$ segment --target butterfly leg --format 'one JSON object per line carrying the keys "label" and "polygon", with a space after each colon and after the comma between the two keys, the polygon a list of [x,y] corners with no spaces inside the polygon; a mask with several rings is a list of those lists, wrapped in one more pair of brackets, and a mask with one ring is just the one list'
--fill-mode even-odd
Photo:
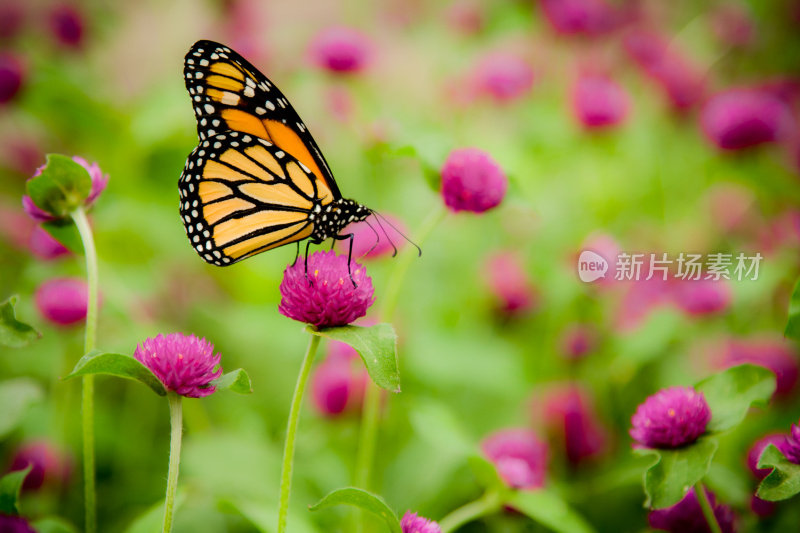
{"label": "butterfly leg", "polygon": [[[308,274],[308,258],[309,250],[311,243],[310,239],[306,242],[306,246],[304,263],[305,271],[304,269],[306,279],[309,283],[309,286],[313,284],[311,280],[309,279]],[[298,251],[299,249],[299,242],[298,244]]]}
{"label": "butterfly leg", "polygon": [[297,241],[296,255],[294,260],[291,266],[293,266],[296,264],[299,257],[300,249],[300,241]]}
{"label": "butterfly leg", "polygon": [[354,237],[354,233],[350,233],[345,235],[338,235],[333,237],[333,242],[338,241],[345,240],[349,240],[348,261],[348,272],[349,276],[354,288],[357,288],[357,285],[352,276],[351,266],[352,260],[352,256]]}

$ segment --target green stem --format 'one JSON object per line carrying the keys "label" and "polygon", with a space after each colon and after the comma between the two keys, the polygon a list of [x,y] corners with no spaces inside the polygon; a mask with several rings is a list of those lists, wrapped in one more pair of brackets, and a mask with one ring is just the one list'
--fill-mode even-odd
{"label": "green stem", "polygon": [[176,493],[178,481],[182,436],[182,397],[174,392],[170,391],[167,394],[170,409],[171,431],[170,450],[167,487],[166,491],[164,519],[163,524],[162,533],[169,533],[172,531]]}
{"label": "green stem", "polygon": [[695,493],[707,523],[712,533],[722,533],[722,530],[717,520],[712,507],[701,481],[695,484]]}
{"label": "green stem", "polygon": [[[94,432],[94,383],[92,375],[85,375],[82,381],[82,423],[83,445],[84,483],[85,511],[85,533],[95,533],[97,529],[95,475]],[[95,349],[96,339],[98,307],[98,271],[97,256],[92,232],[83,207],[79,207],[71,215],[81,237],[85,253],[87,273],[88,292],[86,321],[84,345],[84,355]]]}
{"label": "green stem", "polygon": [[285,533],[286,529],[289,500],[291,487],[295,442],[304,391],[312,366],[313,360],[321,338],[317,335],[311,335],[309,345],[301,366],[292,400],[289,417],[282,464],[278,518],[278,533]]}
{"label": "green stem", "polygon": [[491,490],[485,493],[482,497],[459,508],[453,511],[438,522],[443,533],[448,533],[467,523],[496,512],[500,510],[502,503],[500,495],[497,491]]}

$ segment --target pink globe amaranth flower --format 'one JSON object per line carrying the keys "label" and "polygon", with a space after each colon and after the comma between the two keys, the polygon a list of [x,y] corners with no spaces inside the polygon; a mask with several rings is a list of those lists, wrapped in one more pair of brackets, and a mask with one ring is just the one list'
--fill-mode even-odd
{"label": "pink globe amaranth flower", "polygon": [[17,57],[9,53],[0,53],[0,104],[6,103],[12,100],[18,93],[23,84],[24,74],[24,69],[22,64]]}
{"label": "pink globe amaranth flower", "polygon": [[564,332],[561,339],[561,352],[564,357],[569,360],[576,361],[582,359],[593,352],[596,348],[597,342],[597,332],[592,326],[585,324],[571,324]]}
{"label": "pink globe amaranth flower", "polygon": [[355,73],[363,70],[371,59],[373,44],[364,34],[351,28],[343,27],[332,27],[321,31],[314,39],[311,44],[311,58],[319,67],[335,73]]}
{"label": "pink globe amaranth flower", "polygon": [[402,248],[406,243],[406,239],[400,232],[407,235],[407,230],[404,223],[399,219],[391,215],[384,215],[388,222],[379,219],[374,215],[370,215],[366,220],[348,225],[341,234],[353,233],[354,237],[353,246],[353,257],[375,259],[389,255]]}
{"label": "pink globe amaranth flower", "polygon": [[314,406],[324,416],[334,417],[349,411],[359,411],[362,403],[365,388],[369,378],[358,354],[353,348],[346,344],[339,342],[332,342],[329,346],[327,356],[324,362],[318,366],[312,378],[312,398]]}
{"label": "pink globe amaranth flower", "polygon": [[614,29],[617,24],[618,16],[612,7],[603,0],[541,0],[541,4],[545,17],[556,32],[568,35],[582,34],[587,35],[598,35]]}
{"label": "pink globe amaranth flower", "polygon": [[757,466],[765,448],[771,444],[774,445],[783,451],[786,438],[785,434],[781,433],[774,433],[763,436],[754,443],[748,451],[746,459],[748,467],[757,479],[763,479],[773,470],[770,468],[759,469]]}
{"label": "pink globe amaranth flower", "polygon": [[788,460],[796,464],[800,464],[800,424],[792,424],[790,434],[785,436],[783,445],[778,447]]}
{"label": "pink globe amaranth flower", "polygon": [[[648,520],[651,527],[673,533],[710,533],[710,529],[704,516],[694,488],[691,488],[682,500],[669,508],[654,510],[649,513]],[[735,529],[735,516],[729,507],[717,502],[714,494],[706,488],[706,494],[718,523],[723,533],[733,533]]]}
{"label": "pink globe amaranth flower", "polygon": [[135,348],[134,357],[153,372],[167,390],[186,397],[199,398],[212,394],[217,388],[210,383],[222,375],[222,368],[220,364],[221,354],[214,355],[214,346],[204,338],[178,333],[165,335],[160,334],[153,338],[149,338]]}
{"label": "pink globe amaranth flower", "polygon": [[755,495],[751,495],[750,504],[750,508],[754,514],[760,518],[765,518],[773,515],[777,507],[777,502],[763,500]]}
{"label": "pink globe amaranth flower", "polygon": [[401,527],[402,533],[441,533],[441,527],[434,521],[418,516],[418,514],[407,511],[402,518],[401,523]]}
{"label": "pink globe amaranth flower", "polygon": [[671,449],[694,443],[704,432],[711,419],[711,411],[702,393],[690,387],[672,387],[660,391],[646,399],[637,409],[631,420],[632,426],[630,434],[637,444],[645,447]]}
{"label": "pink globe amaranth flower", "polygon": [[494,432],[481,443],[481,448],[486,456],[496,467],[500,476],[510,487],[520,489],[533,489],[542,487],[544,484],[547,466],[547,445],[536,436],[532,431],[525,429],[508,429]]}
{"label": "pink globe amaranth flower", "polygon": [[0,532],[5,533],[37,533],[25,518],[18,516],[13,516],[2,514],[0,514]]}
{"label": "pink globe amaranth flower", "polygon": [[374,301],[374,291],[371,278],[366,275],[366,268],[354,261],[350,262],[351,281],[348,271],[348,258],[344,255],[337,255],[334,251],[324,252],[318,251],[307,258],[308,270],[307,276],[304,261],[299,259],[292,265],[287,266],[280,287],[282,298],[278,310],[284,315],[295,320],[307,323],[319,328],[346,325],[365,315],[367,310]]}
{"label": "pink globe amaranth flower", "polygon": [[40,226],[36,226],[32,231],[30,239],[30,249],[33,254],[42,259],[47,260],[55,259],[72,253]]}
{"label": "pink globe amaranth flower", "polygon": [[80,48],[83,42],[85,31],[85,24],[83,14],[77,10],[75,6],[70,4],[60,4],[51,8],[49,15],[49,25],[52,33],[58,43],[67,48]]}
{"label": "pink globe amaranth flower", "polygon": [[630,100],[626,91],[617,83],[607,76],[592,74],[582,74],[577,79],[572,89],[571,97],[573,114],[580,123],[587,129],[598,129],[611,127],[622,123],[627,116],[630,106]]}
{"label": "pink globe amaranth flower", "polygon": [[717,280],[702,280],[679,280],[672,284],[674,288],[673,299],[678,308],[688,315],[693,316],[699,316],[723,313],[731,306],[732,295],[729,283],[723,279]]}
{"label": "pink globe amaranth flower", "polygon": [[791,113],[786,105],[779,99],[764,91],[751,89],[731,89],[717,93],[708,99],[701,112],[700,120],[703,131],[709,140],[721,149],[730,151],[741,150],[763,144],[777,141],[787,136],[793,127]]}
{"label": "pink globe amaranth flower", "polygon": [[484,268],[488,286],[499,305],[500,312],[507,316],[516,316],[524,314],[536,306],[536,292],[525,270],[521,257],[513,252],[505,251],[491,254],[486,260]]}
{"label": "pink globe amaranth flower", "polygon": [[4,241],[8,243],[19,250],[26,250],[29,248],[30,238],[36,224],[19,208],[9,206],[0,202],[0,241]]}
{"label": "pink globe amaranth flower", "polygon": [[534,80],[534,73],[529,63],[524,59],[516,54],[504,52],[495,52],[487,55],[479,61],[473,74],[475,86],[479,94],[485,94],[502,103],[513,101],[527,94],[533,86]]}
{"label": "pink globe amaranth flower", "polygon": [[31,468],[22,485],[22,490],[37,490],[44,485],[57,486],[66,485],[71,473],[71,466],[70,461],[66,454],[47,441],[32,441],[21,446],[14,455],[9,471],[25,470],[30,464]]}
{"label": "pink globe amaranth flower", "polygon": [[35,303],[41,315],[49,321],[58,325],[67,326],[82,322],[86,317],[88,297],[88,287],[85,281],[79,278],[58,278],[43,282],[35,292]]}
{"label": "pink globe amaranth flower", "polygon": [[798,381],[799,370],[797,357],[795,351],[790,344],[781,337],[766,336],[747,339],[732,339],[727,342],[724,348],[724,358],[721,366],[725,368],[746,363],[758,365],[769,369],[776,375],[776,389],[774,395],[778,397],[787,397],[791,395]]}
{"label": "pink globe amaranth flower", "polygon": [[[83,158],[79,156],[73,156],[73,160],[87,170],[91,180],[91,188],[89,194],[84,203],[87,208],[92,206],[101,193],[105,190],[109,180],[109,175],[103,174],[98,164],[94,162],[90,164]],[[38,207],[29,196],[24,195],[22,199],[23,208],[28,215],[38,222],[45,222],[55,220],[59,218],[45,211]],[[32,178],[41,175],[46,165],[41,165],[35,172]]]}
{"label": "pink globe amaranth flower", "polygon": [[481,213],[497,206],[502,202],[508,186],[507,179],[499,165],[485,152],[475,148],[456,149],[450,153],[441,170],[442,194],[446,205],[452,212],[465,211]]}

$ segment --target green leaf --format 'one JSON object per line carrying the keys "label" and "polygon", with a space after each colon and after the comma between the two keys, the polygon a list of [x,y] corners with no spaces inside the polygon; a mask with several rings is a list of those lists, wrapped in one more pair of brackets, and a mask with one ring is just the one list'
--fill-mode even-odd
{"label": "green leaf", "polygon": [[[240,498],[234,499],[224,499],[219,502],[220,510],[226,513],[238,514],[251,523],[254,528],[261,533],[274,533],[278,530],[276,526],[278,519],[278,501],[244,501]],[[317,529],[310,523],[307,513],[300,515],[290,509],[288,522],[292,524],[291,529],[292,533],[318,533]]]}
{"label": "green leaf", "polygon": [[18,298],[15,294],[1,303],[0,304],[0,345],[16,348],[24,347],[34,340],[40,338],[41,334],[32,327],[16,319],[15,308]]}
{"label": "green leaf", "polygon": [[19,515],[18,502],[22,485],[27,475],[33,467],[29,464],[25,469],[11,472],[0,478],[0,514]]}
{"label": "green leaf", "polygon": [[78,529],[73,525],[64,519],[57,517],[48,517],[37,520],[31,524],[37,533],[78,533]]}
{"label": "green leaf", "polygon": [[769,370],[763,367],[750,364],[744,364],[730,368],[706,378],[697,384],[696,388],[703,393],[712,413],[712,418],[707,428],[708,432],[717,432],[731,429],[740,423],[745,417],[751,405],[766,405],[774,392],[776,384],[775,375]]}
{"label": "green leaf", "polygon": [[361,357],[370,376],[376,385],[393,392],[400,392],[400,379],[397,358],[397,337],[392,325],[384,323],[369,327],[353,326],[334,327],[317,330],[310,326],[305,329],[312,334],[346,343],[355,349]]}
{"label": "green leaf", "polygon": [[674,505],[683,498],[690,488],[703,478],[709,470],[712,459],[718,447],[717,439],[710,437],[703,437],[691,445],[676,449],[664,449],[642,448],[634,449],[634,453],[641,455],[655,455],[655,460],[646,471],[644,477],[644,489],[647,497],[646,506],[652,508],[660,509]]}
{"label": "green leaf", "polygon": [[66,218],[78,207],[82,205],[90,193],[92,184],[90,175],[85,168],[68,157],[60,154],[48,154],[46,164],[40,175],[32,178],[26,183],[27,193],[37,207],[57,217]]}
{"label": "green leaf", "polygon": [[394,533],[402,533],[400,526],[400,521],[395,513],[382,498],[364,490],[352,487],[348,487],[332,491],[317,503],[309,507],[309,511],[315,511],[337,505],[352,505],[375,514],[380,517],[383,518],[390,530]]}
{"label": "green leaf", "polygon": [[240,368],[224,374],[219,378],[211,382],[217,389],[228,390],[241,394],[249,394],[253,392],[250,378],[246,371]]}
{"label": "green leaf", "polygon": [[83,244],[79,232],[72,219],[58,219],[60,220],[49,221],[42,224],[43,229],[49,233],[52,237],[72,252],[81,255],[84,251]]}
{"label": "green leaf", "polygon": [[27,410],[31,405],[42,400],[44,396],[41,386],[36,382],[27,378],[19,378],[0,382],[0,428],[0,438],[4,437],[18,426]]}
{"label": "green leaf", "polygon": [[507,487],[505,483],[500,476],[494,464],[484,457],[480,455],[473,455],[467,458],[468,463],[480,485],[488,490],[492,490],[505,491]]}
{"label": "green leaf", "polygon": [[764,449],[758,463],[758,468],[773,468],[772,472],[764,478],[758,488],[757,496],[762,499],[770,501],[784,500],[800,493],[800,466],[788,460],[775,445],[771,444]]}
{"label": "green leaf", "polygon": [[796,340],[800,340],[800,279],[798,279],[793,290],[789,304],[788,314],[788,318],[784,333],[786,337]]}
{"label": "green leaf", "polygon": [[559,497],[546,489],[540,489],[532,491],[516,491],[512,493],[506,504],[553,531],[561,533],[591,533],[595,531],[584,518]]}
{"label": "green leaf", "polygon": [[[160,501],[155,503],[145,510],[137,517],[132,522],[125,530],[125,533],[157,533],[162,531],[164,516],[164,501]],[[176,495],[175,499],[174,510],[177,513],[187,500],[187,495],[184,491],[179,490]]]}
{"label": "green leaf", "polygon": [[80,359],[70,374],[62,379],[67,380],[81,376],[93,374],[108,374],[138,381],[150,387],[153,391],[162,396],[166,395],[166,391],[160,380],[145,366],[132,356],[124,354],[112,353],[95,350],[84,356]]}

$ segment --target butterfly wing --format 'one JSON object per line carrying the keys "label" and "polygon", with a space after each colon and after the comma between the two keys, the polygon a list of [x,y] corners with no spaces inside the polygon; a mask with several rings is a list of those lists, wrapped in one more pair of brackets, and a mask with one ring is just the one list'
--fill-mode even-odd
{"label": "butterfly wing", "polygon": [[202,40],[195,43],[185,57],[184,66],[185,85],[192,98],[198,126],[199,138],[203,140],[225,131],[236,131],[265,139],[291,155],[322,180],[334,200],[342,197],[327,163],[316,143],[302,120],[283,94],[257,69],[233,50],[214,41]]}
{"label": "butterfly wing", "polygon": [[310,237],[314,229],[313,216],[331,200],[319,202],[320,190],[327,185],[300,162],[281,148],[264,139],[240,132],[230,131],[205,138],[189,156],[179,182],[181,202],[180,212],[191,244],[204,260],[218,266],[226,266],[261,252]]}

